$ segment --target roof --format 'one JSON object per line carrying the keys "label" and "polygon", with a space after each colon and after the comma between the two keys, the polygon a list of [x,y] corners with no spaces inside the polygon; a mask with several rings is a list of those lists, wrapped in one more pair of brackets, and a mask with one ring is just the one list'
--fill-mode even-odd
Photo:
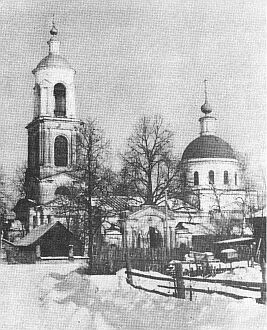
{"label": "roof", "polygon": [[[130,214],[129,213],[128,219],[131,220],[137,220],[145,216],[153,217],[154,216],[163,219],[165,218],[166,214],[165,208],[155,205],[143,205],[137,210]],[[174,219],[174,212],[173,212],[170,210],[168,210],[167,215],[169,220],[172,219]]]}
{"label": "roof", "polygon": [[102,202],[104,206],[109,207],[114,210],[118,212],[121,212],[125,210],[128,210],[130,206],[129,200],[127,197],[121,196],[110,196],[103,199]]}
{"label": "roof", "polygon": [[205,226],[199,223],[193,223],[183,222],[179,222],[176,227],[177,230],[182,229],[187,229],[191,235],[192,234],[194,236],[199,236],[213,234],[213,228],[211,227]]}
{"label": "roof", "polygon": [[51,229],[55,226],[57,225],[61,225],[63,227],[67,230],[65,226],[58,221],[57,222],[48,224],[44,224],[34,228],[31,232],[24,237],[18,241],[13,244],[16,246],[20,246],[20,247],[24,246],[28,246],[33,244],[36,242],[43,236]]}
{"label": "roof", "polygon": [[51,53],[48,55],[40,61],[36,68],[33,70],[33,74],[36,70],[38,70],[51,67],[62,68],[72,69],[69,63],[65,58],[60,55],[52,53]]}
{"label": "roof", "polygon": [[254,241],[254,238],[252,237],[243,237],[239,238],[226,240],[215,242],[215,244],[231,244],[246,243]]}
{"label": "roof", "polygon": [[222,139],[216,136],[212,135],[202,135],[191,142],[186,148],[182,156],[182,160],[187,160],[197,158],[221,158],[236,159],[234,152],[231,146],[226,142]]}
{"label": "roof", "polygon": [[225,249],[220,252],[223,253],[233,253],[231,252],[236,253],[237,253],[237,251],[231,248],[227,249]]}
{"label": "roof", "polygon": [[2,239],[2,244],[6,244],[11,246],[15,246],[15,244],[14,243],[7,240],[3,238]]}
{"label": "roof", "polygon": [[24,198],[23,198],[19,200],[18,201],[14,207],[13,209],[15,213],[16,212],[20,210],[25,210],[33,206],[36,206],[36,202],[30,199]]}
{"label": "roof", "polygon": [[262,210],[258,211],[251,217],[252,219],[255,218],[266,218],[266,208],[265,208]]}

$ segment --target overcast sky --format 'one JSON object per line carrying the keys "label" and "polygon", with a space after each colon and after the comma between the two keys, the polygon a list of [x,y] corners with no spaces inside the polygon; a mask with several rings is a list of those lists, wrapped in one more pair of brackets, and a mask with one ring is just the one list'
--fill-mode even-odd
{"label": "overcast sky", "polygon": [[254,0],[239,1],[225,0],[119,0],[101,1],[97,0],[53,1],[22,0],[18,1],[0,0],[0,9],[1,52],[0,59],[0,104],[1,160],[7,174],[11,174],[15,168],[27,159],[27,132],[25,127],[33,118],[33,94],[34,78],[31,71],[48,52],[47,43],[53,12],[61,41],[61,54],[65,56],[76,70],[76,93],[77,113],[80,118],[97,117],[107,136],[112,142],[114,154],[122,150],[134,124],[142,114],[161,114],[172,129],[176,132],[175,141],[175,151],[181,155],[187,144],[199,135],[199,126],[200,108],[204,101],[203,80],[208,79],[208,86],[209,101],[213,109],[213,115],[217,117],[217,135],[229,142],[238,151],[247,153],[259,171],[264,161],[266,120],[265,110],[265,15],[264,1]]}

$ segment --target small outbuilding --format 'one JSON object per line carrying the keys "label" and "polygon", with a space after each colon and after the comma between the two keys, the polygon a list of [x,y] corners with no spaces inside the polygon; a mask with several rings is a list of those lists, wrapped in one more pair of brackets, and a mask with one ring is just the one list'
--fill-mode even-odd
{"label": "small outbuilding", "polygon": [[35,228],[28,234],[24,237],[18,241],[14,243],[14,249],[8,253],[7,258],[9,262],[33,263],[42,258],[43,257],[65,257],[82,256],[82,244],[80,240],[75,237],[73,233],[68,230],[63,224],[58,221],[57,222],[48,224],[44,224],[39,226]]}

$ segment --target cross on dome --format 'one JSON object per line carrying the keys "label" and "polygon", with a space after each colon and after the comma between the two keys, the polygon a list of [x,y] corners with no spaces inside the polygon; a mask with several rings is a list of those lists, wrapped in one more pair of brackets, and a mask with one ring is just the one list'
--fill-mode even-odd
{"label": "cross on dome", "polygon": [[201,107],[201,111],[206,115],[212,112],[212,109],[208,102],[207,91],[207,79],[205,79],[204,82],[204,86],[205,98],[205,102]]}

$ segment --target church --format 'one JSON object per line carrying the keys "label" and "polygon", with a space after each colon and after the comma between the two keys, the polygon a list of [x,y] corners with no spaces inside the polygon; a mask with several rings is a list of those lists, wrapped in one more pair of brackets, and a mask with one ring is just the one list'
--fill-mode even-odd
{"label": "church", "polygon": [[[242,211],[237,203],[238,199],[245,200],[247,196],[247,192],[244,188],[238,160],[232,147],[222,139],[216,136],[215,125],[216,119],[212,114],[212,109],[208,102],[207,91],[205,87],[205,101],[201,108],[203,115],[199,118],[200,128],[200,135],[187,146],[182,155],[181,177],[183,182],[183,199],[172,201],[166,200],[166,205],[158,207],[146,205],[140,206],[137,211],[128,213],[125,222],[125,234],[127,231],[127,245],[133,247],[159,247],[166,246],[170,248],[180,247],[182,244],[188,247],[194,246],[199,239],[215,233],[215,225],[219,214],[227,215],[227,219],[239,221],[244,219]],[[34,105],[33,118],[26,128],[28,132],[28,163],[25,180],[26,184],[26,198],[19,201],[15,207],[16,217],[23,225],[28,236],[33,230],[42,226],[49,226],[59,220],[54,211],[53,203],[57,195],[67,193],[67,187],[76,182],[71,172],[76,163],[76,146],[77,136],[81,121],[77,118],[75,108],[75,70],[60,53],[60,42],[58,38],[58,31],[53,23],[48,43],[49,51],[48,55],[44,57],[32,72],[35,78],[34,93]],[[119,217],[115,217],[112,225],[105,224],[102,233],[107,244],[122,246],[123,242]],[[252,203],[257,203],[255,197]]]}
{"label": "church", "polygon": [[200,110],[204,115],[199,118],[200,128],[200,136],[193,140],[185,149],[182,155],[180,176],[183,186],[181,199],[166,201],[166,208],[157,208],[150,206],[144,206],[141,210],[129,215],[127,223],[128,244],[133,247],[154,247],[165,246],[171,249],[183,246],[197,250],[203,250],[211,248],[208,237],[225,236],[239,236],[243,234],[251,235],[252,233],[244,222],[246,207],[257,209],[257,192],[245,189],[242,172],[235,152],[228,143],[216,135],[216,118],[211,114],[212,110],[207,97],[206,80],[205,85],[205,101]]}

